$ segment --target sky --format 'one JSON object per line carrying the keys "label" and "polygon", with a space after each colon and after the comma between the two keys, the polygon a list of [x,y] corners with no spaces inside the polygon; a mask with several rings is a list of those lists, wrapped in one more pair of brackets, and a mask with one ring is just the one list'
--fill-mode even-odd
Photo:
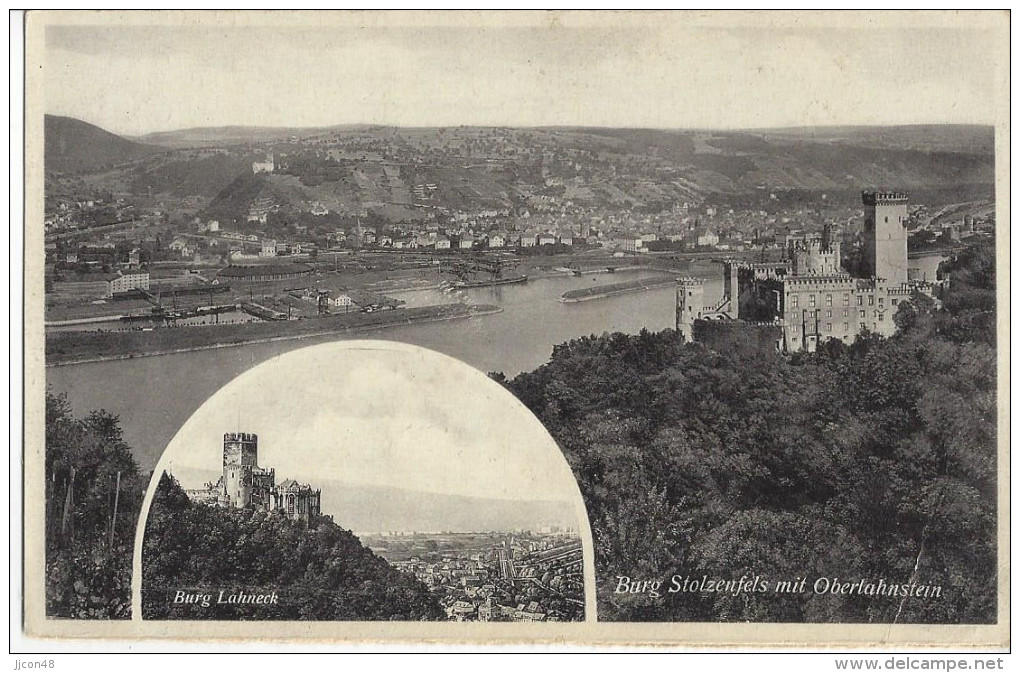
{"label": "sky", "polygon": [[205,480],[221,472],[223,433],[241,431],[259,435],[258,465],[275,468],[277,483],[289,478],[323,487],[325,481],[396,488],[433,493],[512,500],[538,500],[580,503],[580,494],[569,467],[557,445],[535,417],[505,389],[474,368],[433,351],[401,343],[381,341],[342,341],[303,348],[280,355],[245,372],[210,397],[178,431],[157,465],[156,474],[168,469],[187,488],[200,488]]}
{"label": "sky", "polygon": [[863,16],[817,22],[767,21],[756,15],[738,25],[724,25],[725,15],[624,15],[586,22],[561,13],[542,20],[496,21],[491,14],[469,27],[464,20],[399,20],[370,13],[345,22],[262,21],[243,26],[245,15],[229,15],[210,26],[177,21],[172,25],[50,25],[45,28],[45,108],[48,113],[77,117],[124,136],[202,126],[244,125],[304,127],[359,123],[411,126],[493,125],[510,126],[570,125],[669,128],[752,128],[842,124],[994,123],[997,68],[995,34],[973,22],[938,19],[916,26],[878,27]]}

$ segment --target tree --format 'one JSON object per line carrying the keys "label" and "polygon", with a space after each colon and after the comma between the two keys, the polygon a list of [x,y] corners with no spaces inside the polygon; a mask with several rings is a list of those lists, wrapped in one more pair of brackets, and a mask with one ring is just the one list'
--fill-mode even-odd
{"label": "tree", "polygon": [[[996,364],[994,348],[994,313],[985,313],[994,280],[987,253],[972,253],[947,266],[953,277],[942,307],[918,294],[897,309],[898,334],[888,339],[865,331],[851,344],[828,340],[815,353],[786,357],[764,353],[751,339],[722,339],[713,344],[680,342],[675,332],[594,335],[557,345],[548,364],[503,383],[541,420],[559,444],[574,473],[589,514],[594,539],[599,617],[605,620],[716,620],[936,623],[986,623],[996,620]],[[729,582],[756,575],[774,582],[831,575],[942,586],[941,600],[802,594],[670,594],[663,598],[614,593],[616,577],[670,578],[673,574],[707,576]]]}
{"label": "tree", "polygon": [[[436,620],[446,616],[425,585],[410,575],[401,573],[366,548],[350,531],[344,530],[327,517],[318,517],[309,522],[293,521],[278,512],[221,507],[191,502],[176,480],[164,473],[157,487],[147,522],[143,552],[143,614],[147,619],[372,620]],[[181,602],[174,599],[182,589],[195,596],[239,593],[276,595],[274,602],[259,604]]]}
{"label": "tree", "polygon": [[82,419],[75,419],[65,395],[46,394],[46,545],[47,615],[85,619],[121,619],[130,617],[130,594],[132,553],[135,527],[145,485],[129,448],[123,441],[118,417],[97,410]]}

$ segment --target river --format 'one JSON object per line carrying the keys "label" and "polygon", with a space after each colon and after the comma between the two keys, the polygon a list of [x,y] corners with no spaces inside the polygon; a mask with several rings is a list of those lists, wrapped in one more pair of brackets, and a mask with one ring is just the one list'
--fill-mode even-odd
{"label": "river", "polygon": [[[503,313],[467,319],[387,328],[360,334],[357,338],[398,340],[442,352],[486,372],[501,371],[510,377],[548,362],[553,346],[578,337],[606,332],[638,333],[642,328],[657,331],[674,326],[674,288],[666,287],[577,303],[560,303],[560,295],[569,290],[657,275],[654,271],[535,278],[524,284],[450,291],[426,290],[392,293],[410,307],[458,301],[481,304],[496,304],[504,309]],[[78,414],[101,408],[120,416],[126,442],[133,447],[143,470],[150,470],[175,433],[206,398],[248,368],[287,351],[344,337],[334,335],[304,339],[274,342],[126,360],[51,367],[47,369],[47,383],[52,393],[65,393]],[[689,273],[707,280],[706,298],[722,297],[722,266],[706,262],[696,264]],[[930,280],[943,256],[933,255],[910,260],[910,266],[924,270]]]}
{"label": "river", "polygon": [[[412,307],[458,301],[502,306],[503,313],[467,319],[387,328],[361,334],[358,338],[398,340],[445,353],[486,372],[499,370],[510,376],[539,367],[549,359],[553,346],[581,336],[617,331],[637,334],[643,327],[656,332],[674,325],[674,288],[666,287],[578,303],[560,303],[560,295],[569,290],[656,275],[647,271],[531,279],[525,284],[448,291],[420,290],[392,294]],[[52,393],[66,393],[77,414],[100,408],[120,416],[126,442],[135,449],[136,457],[143,470],[151,469],[171,438],[202,402],[233,378],[258,363],[291,350],[344,337],[334,335],[134,359],[52,367],[47,369],[47,384]],[[690,272],[708,280],[707,296],[722,296],[722,266],[705,263],[696,265]]]}

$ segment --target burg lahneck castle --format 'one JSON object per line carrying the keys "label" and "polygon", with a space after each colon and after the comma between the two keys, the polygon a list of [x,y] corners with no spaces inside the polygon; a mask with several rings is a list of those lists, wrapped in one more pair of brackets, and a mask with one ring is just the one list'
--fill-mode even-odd
{"label": "burg lahneck castle", "polygon": [[258,467],[258,436],[250,433],[225,433],[223,439],[222,476],[215,482],[207,483],[204,489],[186,489],[187,496],[194,501],[228,507],[243,508],[250,507],[267,511],[281,512],[291,519],[306,522],[321,515],[320,503],[321,491],[289,479],[277,484],[274,469]]}
{"label": "burg lahneck castle", "polygon": [[829,225],[820,234],[792,238],[787,241],[785,260],[775,263],[726,262],[723,296],[713,303],[706,300],[703,281],[687,278],[679,280],[676,305],[676,328],[688,341],[697,337],[699,332],[726,321],[738,321],[767,330],[774,339],[776,350],[782,352],[814,351],[819,343],[830,338],[850,342],[865,329],[888,337],[896,331],[893,317],[900,303],[917,291],[933,298],[936,284],[922,279],[911,278],[907,266],[907,195],[899,192],[862,192],[865,211],[863,268],[853,274],[843,271],[839,239]]}

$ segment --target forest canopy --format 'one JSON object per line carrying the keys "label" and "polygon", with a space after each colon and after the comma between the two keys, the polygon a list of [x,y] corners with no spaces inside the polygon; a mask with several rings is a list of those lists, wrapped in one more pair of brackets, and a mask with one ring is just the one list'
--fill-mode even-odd
{"label": "forest canopy", "polygon": [[[165,472],[161,477],[148,516],[143,549],[142,608],[145,619],[274,620],[443,620],[446,614],[424,584],[412,576],[401,573],[361,544],[358,538],[326,517],[318,516],[308,523],[293,520],[278,512],[230,508],[191,502],[177,481]],[[276,597],[258,604],[219,602],[241,594],[252,596]],[[205,603],[181,597],[207,596]]]}
{"label": "forest canopy", "polygon": [[[902,306],[895,317],[899,330],[891,339],[864,333],[851,346],[831,339],[812,354],[780,355],[738,345],[719,353],[700,343],[686,343],[672,330],[584,337],[556,347],[549,364],[504,383],[541,419],[562,448],[576,476],[587,507],[594,537],[599,620],[628,620],[923,623],[988,623],[996,620],[996,420],[995,283],[993,247],[970,248],[942,266],[941,273],[951,279],[939,306],[919,294]],[[665,592],[673,575],[724,580],[759,577],[772,583],[808,578],[805,592]],[[940,586],[938,598],[815,593],[811,584],[819,578]],[[663,596],[618,591],[621,577],[664,581]]]}

